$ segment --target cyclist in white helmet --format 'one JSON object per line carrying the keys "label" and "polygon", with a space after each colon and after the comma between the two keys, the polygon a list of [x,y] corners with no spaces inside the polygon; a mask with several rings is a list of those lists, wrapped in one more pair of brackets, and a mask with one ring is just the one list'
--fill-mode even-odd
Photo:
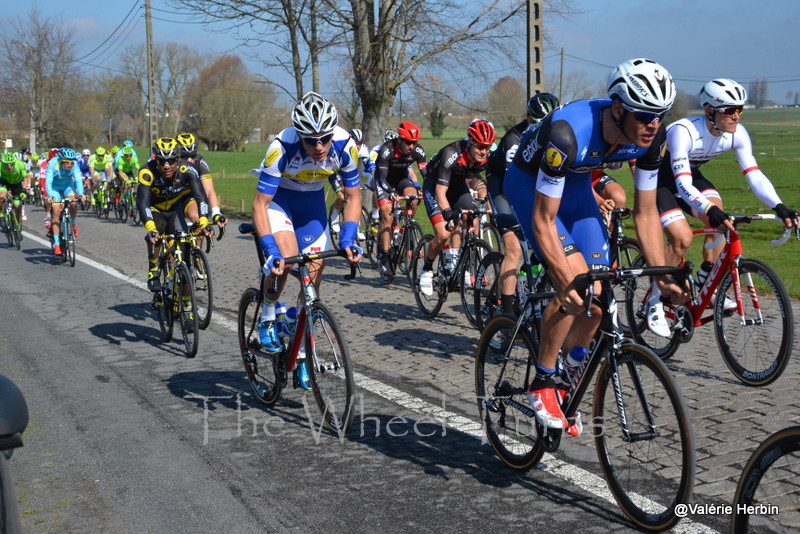
{"label": "cyclist in white helmet", "polygon": [[[275,323],[275,306],[281,293],[288,271],[284,269],[283,258],[296,255],[300,252],[325,251],[329,246],[328,221],[324,190],[324,183],[329,176],[339,172],[344,184],[344,194],[348,200],[344,208],[344,221],[339,232],[339,248],[347,250],[348,260],[357,261],[361,258],[360,253],[353,255],[351,249],[355,244],[361,207],[361,197],[359,189],[358,152],[354,141],[346,130],[338,126],[338,112],[331,102],[314,92],[308,92],[297,102],[292,112],[292,126],[281,131],[269,146],[259,169],[252,171],[259,178],[253,204],[253,220],[266,260],[263,270],[271,278],[266,287],[272,287],[271,277],[278,276],[278,290],[265,295],[264,309],[270,341],[264,344],[265,350],[276,352],[282,350]],[[311,267],[312,278],[318,289],[325,262],[316,262]],[[298,373],[302,386],[306,387],[307,373],[303,364]],[[278,268],[274,266],[274,260],[279,260]]]}
{"label": "cyclist in white helmet", "polygon": [[[773,185],[760,169],[754,157],[750,136],[740,121],[747,98],[746,90],[734,80],[720,78],[709,81],[700,90],[700,103],[703,107],[703,115],[680,119],[667,127],[668,152],[660,168],[658,190],[658,205],[662,225],[667,236],[666,259],[669,265],[678,265],[691,245],[693,234],[684,212],[696,217],[709,227],[715,228],[723,226],[733,229],[733,225],[723,207],[721,196],[715,187],[700,171],[700,166],[727,151],[733,150],[741,170],[753,192],[759,200],[778,214],[788,228],[798,223],[798,213],[783,204]],[[667,337],[672,335],[655,291],[648,306],[648,328],[655,333]],[[700,269],[707,274],[721,251],[722,244],[716,249],[703,249],[703,263]],[[725,309],[733,309],[737,304],[726,298]],[[708,241],[713,241],[714,236],[708,236]]]}

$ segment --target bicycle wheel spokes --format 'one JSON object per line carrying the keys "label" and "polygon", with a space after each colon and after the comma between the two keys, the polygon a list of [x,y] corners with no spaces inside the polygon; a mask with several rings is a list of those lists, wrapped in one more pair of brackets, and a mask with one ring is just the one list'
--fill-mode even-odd
{"label": "bicycle wheel spokes", "polygon": [[790,359],[793,343],[793,315],[790,298],[779,277],[769,266],[758,260],[742,258],[739,263],[738,273],[741,286],[743,313],[740,317],[738,310],[732,312],[724,310],[725,298],[736,301],[732,272],[726,273],[718,290],[715,305],[715,334],[720,351],[727,366],[736,377],[747,385],[762,386],[774,382],[784,371]]}
{"label": "bicycle wheel spokes", "polygon": [[204,330],[209,326],[211,318],[213,302],[213,289],[210,266],[206,254],[199,247],[192,247],[190,250],[190,270],[192,275],[195,291],[197,310],[197,319],[199,328]]}
{"label": "bicycle wheel spokes", "polygon": [[193,284],[191,275],[187,266],[183,263],[176,265],[175,272],[175,290],[178,294],[177,298],[179,303],[178,314],[184,346],[188,357],[191,358],[195,356],[198,350],[199,332],[197,321],[197,310]]}
{"label": "bicycle wheel spokes", "polygon": [[313,336],[306,335],[306,365],[313,391],[327,427],[340,434],[346,433],[352,420],[355,388],[352,366],[343,333],[329,308],[324,303],[317,301],[312,306]]}
{"label": "bicycle wheel spokes", "polygon": [[535,421],[527,396],[527,387],[535,361],[536,351],[534,341],[524,327],[513,337],[516,326],[513,316],[501,315],[489,321],[481,336],[476,354],[476,397],[486,436],[496,453],[505,464],[517,470],[526,470],[534,466],[544,454],[544,449],[538,442]]}
{"label": "bicycle wheel spokes", "polygon": [[241,353],[247,378],[254,393],[258,399],[269,406],[273,405],[277,401],[286,382],[285,376],[278,371],[277,362],[279,355],[271,355],[262,351],[259,336],[258,324],[260,317],[261,301],[256,288],[249,288],[242,294],[238,310],[238,334]]}
{"label": "bicycle wheel spokes", "polygon": [[438,254],[432,264],[432,290],[430,295],[426,295],[421,289],[420,280],[429,245],[433,239],[432,235],[428,234],[419,242],[413,254],[410,274],[412,282],[412,287],[418,307],[423,314],[428,317],[433,317],[439,312],[447,297],[447,281],[441,272],[442,258],[442,253]]}
{"label": "bicycle wheel spokes", "polygon": [[[620,244],[618,254],[611,260],[616,267],[630,268],[634,266],[636,261],[643,255],[637,240],[627,239]],[[626,299],[633,297],[634,291],[629,291],[630,288],[636,288],[635,284],[640,281],[633,279],[613,286],[615,297],[620,310],[624,310],[627,305]],[[626,314],[622,312],[618,314],[618,323],[620,328],[624,334],[628,335],[630,331]]]}
{"label": "bicycle wheel spokes", "polygon": [[502,305],[500,301],[500,290],[499,286],[500,266],[504,257],[499,253],[493,251],[482,260],[477,272],[475,280],[475,289],[473,293],[473,307],[478,329],[482,331],[491,318],[502,313]]}
{"label": "bicycle wheel spokes", "polygon": [[665,529],[675,524],[679,519],[675,514],[675,505],[689,502],[694,482],[695,459],[693,437],[684,400],[674,380],[664,364],[651,351],[639,345],[624,344],[616,355],[621,402],[615,396],[615,383],[608,363],[603,364],[595,387],[593,428],[599,460],[610,490],[627,516],[639,526],[650,529]]}
{"label": "bicycle wheel spokes", "polygon": [[466,252],[467,255],[462,263],[462,268],[459,274],[460,278],[460,294],[462,305],[464,309],[466,317],[472,326],[478,327],[478,311],[475,304],[476,300],[476,276],[484,258],[490,254],[491,250],[488,244],[480,239],[476,239],[468,248]]}

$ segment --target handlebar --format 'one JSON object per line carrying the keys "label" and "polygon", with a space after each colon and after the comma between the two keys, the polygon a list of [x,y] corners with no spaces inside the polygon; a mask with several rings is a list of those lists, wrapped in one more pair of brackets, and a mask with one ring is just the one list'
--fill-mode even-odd
{"label": "handlebar", "polygon": [[[754,214],[756,215],[733,216],[732,221],[735,227],[741,224],[748,224],[754,221],[761,220],[771,220],[783,223],[783,220],[775,214]],[[800,228],[795,227],[786,229],[781,237],[770,241],[772,246],[780,246],[786,243],[794,232],[797,240],[800,240]],[[715,248],[721,244],[723,240],[729,239],[730,230],[721,231],[711,229],[711,232],[719,234],[713,242],[703,245],[706,249],[711,249]]]}

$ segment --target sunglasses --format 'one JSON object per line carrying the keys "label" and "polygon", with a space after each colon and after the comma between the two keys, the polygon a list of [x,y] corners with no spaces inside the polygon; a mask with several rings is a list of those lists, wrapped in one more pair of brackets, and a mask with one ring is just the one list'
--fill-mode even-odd
{"label": "sunglasses", "polygon": [[419,143],[416,141],[412,141],[401,138],[400,139],[406,146],[413,147],[417,145]]}
{"label": "sunglasses", "polygon": [[491,144],[483,144],[473,143],[473,146],[479,150],[490,150],[492,146]]}
{"label": "sunglasses", "polygon": [[333,133],[318,137],[309,137],[301,136],[301,140],[305,143],[310,146],[315,146],[319,144],[325,145],[333,138]]}
{"label": "sunglasses", "polygon": [[633,113],[635,119],[639,122],[648,125],[656,120],[662,121],[668,112],[668,110],[660,113],[656,113],[647,111],[638,110],[620,102],[623,108]]}
{"label": "sunglasses", "polygon": [[172,165],[176,163],[178,160],[178,158],[173,158],[165,159],[157,158],[157,164],[160,166],[168,165]]}
{"label": "sunglasses", "polygon": [[714,109],[719,112],[724,116],[732,116],[735,114],[741,115],[744,110],[743,106],[739,105],[740,106],[731,106],[727,107],[715,108]]}

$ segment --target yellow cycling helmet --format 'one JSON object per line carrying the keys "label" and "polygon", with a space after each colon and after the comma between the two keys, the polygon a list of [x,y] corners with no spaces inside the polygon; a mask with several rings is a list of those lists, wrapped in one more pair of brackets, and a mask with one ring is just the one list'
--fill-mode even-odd
{"label": "yellow cycling helmet", "polygon": [[168,137],[160,137],[155,143],[152,148],[153,153],[157,159],[170,159],[179,157],[180,151],[178,143],[174,138]]}
{"label": "yellow cycling helmet", "polygon": [[181,155],[185,157],[191,157],[196,155],[197,149],[196,138],[194,134],[190,133],[180,133],[176,138],[181,147],[180,146]]}
{"label": "yellow cycling helmet", "polygon": [[100,146],[101,147],[97,147],[96,152],[95,150],[96,155],[100,156],[104,156],[106,154],[106,150],[104,147]]}

